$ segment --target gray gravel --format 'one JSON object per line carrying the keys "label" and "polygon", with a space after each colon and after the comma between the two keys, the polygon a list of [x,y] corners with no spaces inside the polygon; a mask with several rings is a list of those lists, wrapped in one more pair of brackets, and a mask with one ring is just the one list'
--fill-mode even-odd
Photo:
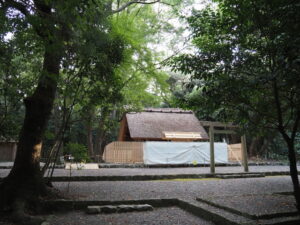
{"label": "gray gravel", "polygon": [[60,224],[69,225],[132,225],[213,225],[213,223],[203,220],[176,207],[170,207],[168,208],[159,208],[149,212],[137,212],[125,213],[109,214],[91,215],[87,215],[81,211],[75,211],[67,213],[61,214],[56,214],[50,219],[51,225],[62,225]]}
{"label": "gray gravel", "polygon": [[[292,192],[292,186],[291,178],[288,176],[272,176],[274,177],[238,179],[194,179],[143,181],[112,181],[90,182],[55,182],[54,186],[62,191],[68,191],[70,195],[77,199],[86,200],[125,200],[178,198],[186,200],[194,200],[199,197],[201,198],[220,199],[220,203],[234,208],[241,209],[248,204],[249,212],[256,214],[259,209],[263,208],[269,212],[285,212],[293,209],[293,197],[286,198],[287,202],[281,201],[281,204],[275,201],[270,194],[278,192]],[[156,209],[152,212],[144,212],[120,214],[100,215],[95,215],[91,216],[79,211],[75,211],[60,215],[56,213],[52,220],[52,224],[115,224],[146,224],[144,225],[153,224],[184,224],[211,224],[175,207]],[[91,176],[136,175],[182,174],[210,173],[208,167],[199,168],[108,168],[96,170],[74,170],[72,176],[82,176],[87,175]],[[249,171],[254,172],[287,171],[290,169],[286,166],[251,166]],[[242,172],[242,167],[217,167],[216,173],[233,173]],[[54,176],[61,176],[68,175],[69,170],[57,169]],[[5,176],[9,171],[7,168],[0,170],[0,176]],[[260,208],[258,200],[264,200]],[[264,196],[270,196],[270,200],[269,198]]]}
{"label": "gray gravel", "polygon": [[[84,175],[93,176],[105,176],[124,175],[124,176],[128,175],[132,176],[133,175],[158,175],[181,174],[201,174],[210,173],[210,167],[184,167],[182,168],[102,168],[98,170],[72,170],[72,176],[86,176]],[[282,171],[289,171],[289,166],[250,166],[249,169],[250,172],[261,172]],[[216,173],[238,173],[243,172],[243,167],[216,167]],[[69,176],[69,170],[60,169],[56,169],[54,173],[56,177],[57,176]],[[300,170],[300,167],[297,168]]]}
{"label": "gray gravel", "polygon": [[[69,182],[69,193],[81,199],[92,200],[125,200],[140,199],[163,198],[172,198],[195,199],[198,197],[217,196],[228,196],[254,194],[268,194],[276,192],[287,192],[292,191],[292,184],[290,176],[277,176],[276,177],[237,179],[212,179],[177,181],[113,181],[91,182]],[[55,182],[54,186],[63,191],[68,191],[68,182]]]}
{"label": "gray gravel", "polygon": [[[123,176],[144,175],[161,175],[184,174],[205,174],[210,173],[210,167],[184,167],[182,168],[103,168],[95,170],[72,170],[71,172],[72,176]],[[289,166],[250,166],[249,169],[250,172],[280,172],[289,171]],[[230,166],[228,167],[216,167],[216,173],[239,173],[243,172],[243,167],[235,166]],[[54,176],[69,176],[70,172],[69,170],[61,169],[54,169]],[[0,177],[3,177],[9,174],[10,169],[0,169]],[[298,169],[300,172],[300,165]]]}
{"label": "gray gravel", "polygon": [[[281,192],[292,192],[292,186],[291,178],[287,176],[275,176],[277,177],[234,179],[210,179],[194,180],[164,181],[113,181],[91,182],[73,182],[69,183],[69,193],[78,199],[85,200],[129,200],[148,199],[179,198],[188,201],[193,201],[197,198],[201,198],[212,199],[222,205],[255,215],[267,214],[281,212],[292,212],[296,211],[294,204],[294,200],[292,196],[275,196],[270,194]],[[148,223],[147,216],[149,212],[145,214],[140,214],[142,220],[146,221],[145,223],[137,219],[138,223],[131,223],[134,224],[168,224],[169,219],[162,219],[154,217],[153,223]],[[68,183],[64,182],[55,182],[54,186],[63,191],[67,190]],[[169,224],[193,224],[192,222],[185,223],[181,221],[177,223],[173,221]],[[86,217],[86,220],[93,224],[94,219]],[[183,216],[173,217],[178,219],[184,218]],[[111,224],[120,224],[117,220]],[[200,221],[194,224],[202,224]]]}
{"label": "gray gravel", "polygon": [[249,195],[237,195],[229,196],[209,197],[202,197],[202,199],[207,200],[218,205],[224,206],[241,212],[253,216],[259,216],[268,214],[296,212],[297,210],[295,206],[296,202],[294,196],[290,195],[289,196],[265,194],[263,195],[255,194]]}

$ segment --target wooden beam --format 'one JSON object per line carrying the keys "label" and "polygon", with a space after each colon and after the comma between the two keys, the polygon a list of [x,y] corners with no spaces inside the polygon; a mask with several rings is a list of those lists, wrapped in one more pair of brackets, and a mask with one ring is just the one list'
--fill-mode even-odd
{"label": "wooden beam", "polygon": [[215,173],[215,163],[214,148],[214,130],[213,126],[210,126],[209,129],[210,146],[210,171],[211,173]]}
{"label": "wooden beam", "polygon": [[233,130],[218,130],[214,129],[214,134],[234,134],[237,133]]}
{"label": "wooden beam", "polygon": [[122,119],[120,123],[118,138],[118,141],[125,141],[126,124],[127,122],[126,115],[124,114]]}
{"label": "wooden beam", "polygon": [[205,140],[209,138],[203,138],[203,135],[199,132],[171,132],[163,131],[162,134],[162,139],[167,140],[179,139],[186,140],[184,139],[193,140]]}
{"label": "wooden beam", "polygon": [[246,137],[244,134],[241,138],[242,152],[242,163],[244,168],[244,172],[249,172],[248,164],[247,151],[246,141]]}
{"label": "wooden beam", "polygon": [[235,125],[234,125],[231,123],[225,123],[213,121],[200,121],[200,123],[202,126],[211,127],[209,126],[218,127],[239,127]]}

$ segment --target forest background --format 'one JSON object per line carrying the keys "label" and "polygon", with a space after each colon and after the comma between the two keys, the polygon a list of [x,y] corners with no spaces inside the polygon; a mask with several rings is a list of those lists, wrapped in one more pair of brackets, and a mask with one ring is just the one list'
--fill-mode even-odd
{"label": "forest background", "polygon": [[3,141],[18,140],[18,148],[14,165],[10,173],[0,184],[0,209],[9,209],[17,214],[20,221],[33,219],[24,213],[28,207],[37,206],[40,198],[54,197],[43,177],[44,169],[40,170],[40,161],[47,160],[47,165],[58,158],[59,154],[79,154],[78,159],[87,161],[96,160],[96,155],[102,155],[105,145],[116,138],[120,119],[127,111],[139,111],[146,107],[177,107],[193,110],[200,120],[232,122],[240,126],[239,134],[247,134],[250,157],[287,160],[288,158],[297,207],[300,212],[300,191],[297,167],[297,158],[299,154],[300,90],[300,3],[292,0],[221,0],[196,2],[187,0],[87,0],[62,1],[36,0],[29,1],[17,0],[0,0],[0,136]]}
{"label": "forest background", "polygon": [[[95,159],[95,155],[102,155],[105,145],[117,139],[119,123],[123,114],[129,111],[139,111],[146,107],[180,107],[186,109],[192,109],[200,120],[223,121],[229,121],[244,120],[243,116],[229,117],[225,105],[220,103],[220,96],[208,97],[203,91],[204,84],[199,85],[201,79],[191,79],[191,72],[176,70],[174,60],[176,56],[184,54],[197,54],[197,41],[192,41],[196,32],[191,20],[197,16],[196,10],[204,10],[210,7],[216,7],[216,3],[208,1],[165,1],[164,3],[148,4],[134,4],[119,12],[114,13],[107,22],[109,27],[109,36],[119,38],[123,42],[122,57],[118,65],[110,65],[111,68],[83,68],[83,65],[75,65],[72,56],[66,57],[61,66],[61,73],[52,114],[44,137],[42,158],[47,157],[53,146],[59,145],[63,154],[80,152],[83,159],[88,160]],[[34,40],[30,29],[26,29],[22,23],[18,24],[16,19],[3,24],[1,30],[0,87],[0,134],[1,140],[17,140],[25,114],[23,99],[32,94],[41,69],[43,51],[38,42]],[[248,134],[248,143],[249,155],[256,158],[287,160],[287,148],[279,133],[275,130],[271,132],[263,126],[253,128],[251,121],[245,120],[243,126],[251,129],[244,129]],[[92,45],[85,49],[87,56],[98,54]],[[91,33],[86,35],[91,41],[104,42],[105,40],[97,40]],[[119,6],[130,1],[114,1],[114,8]],[[201,44],[211,48],[211,40],[207,39]],[[105,65],[105,55],[101,52],[103,59]],[[241,112],[236,108],[235,115]],[[295,145],[300,146],[299,140]],[[14,27],[9,28],[12,23]]]}

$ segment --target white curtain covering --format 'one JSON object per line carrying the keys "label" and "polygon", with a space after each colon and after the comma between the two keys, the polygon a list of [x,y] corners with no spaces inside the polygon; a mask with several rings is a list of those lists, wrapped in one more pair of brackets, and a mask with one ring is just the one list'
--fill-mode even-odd
{"label": "white curtain covering", "polygon": [[[152,164],[210,164],[210,142],[145,142],[144,147],[144,163],[149,165]],[[215,157],[215,163],[228,163],[228,157],[227,144],[218,142],[214,143]]]}

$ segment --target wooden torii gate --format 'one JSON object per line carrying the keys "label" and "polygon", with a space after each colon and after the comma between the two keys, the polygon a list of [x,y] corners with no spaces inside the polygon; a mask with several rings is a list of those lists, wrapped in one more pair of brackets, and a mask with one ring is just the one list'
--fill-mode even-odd
{"label": "wooden torii gate", "polygon": [[[210,150],[210,171],[211,173],[215,173],[215,164],[214,145],[214,134],[232,134],[237,133],[233,130],[225,129],[228,128],[235,128],[239,127],[230,123],[213,122],[209,121],[200,121],[201,125],[204,127],[209,127]],[[242,136],[241,137],[242,157],[242,164],[244,168],[244,172],[249,172],[248,163],[247,153],[246,140],[246,136],[244,135]],[[218,130],[214,127],[225,128],[224,130]]]}

